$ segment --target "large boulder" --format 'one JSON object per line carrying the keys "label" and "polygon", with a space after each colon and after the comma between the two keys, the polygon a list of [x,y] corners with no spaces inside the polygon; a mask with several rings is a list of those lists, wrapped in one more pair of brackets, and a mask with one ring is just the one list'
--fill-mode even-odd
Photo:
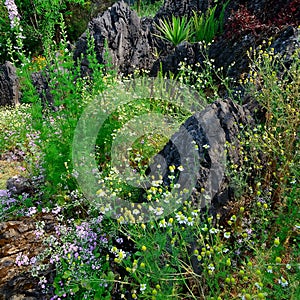
{"label": "large boulder", "polygon": [[17,75],[15,66],[11,63],[9,62],[5,62],[5,64],[1,65],[0,68],[0,106],[13,106],[17,104],[19,104],[20,94],[20,89],[19,80]]}
{"label": "large boulder", "polygon": [[[158,169],[158,165],[164,165],[166,171],[164,175],[163,180],[165,186],[170,186],[170,175],[172,175],[169,167],[173,165],[177,170],[180,165],[189,165],[190,168],[174,175],[183,183],[191,182],[191,176],[196,175],[191,173],[192,168],[197,165],[195,186],[193,187],[192,200],[196,206],[202,209],[209,209],[212,214],[220,213],[224,216],[226,212],[226,204],[234,198],[233,190],[226,175],[226,160],[231,163],[241,165],[241,159],[239,155],[237,137],[241,130],[241,125],[246,126],[253,126],[254,122],[248,109],[235,103],[230,99],[219,100],[208,106],[202,111],[196,113],[185,121],[178,132],[173,135],[170,140],[154,159],[150,167],[151,171]],[[225,148],[225,142],[227,142],[236,146],[236,151]],[[194,156],[195,146],[198,153],[196,156],[198,161],[196,163],[190,160]],[[192,137],[192,143],[189,142],[187,136]]]}

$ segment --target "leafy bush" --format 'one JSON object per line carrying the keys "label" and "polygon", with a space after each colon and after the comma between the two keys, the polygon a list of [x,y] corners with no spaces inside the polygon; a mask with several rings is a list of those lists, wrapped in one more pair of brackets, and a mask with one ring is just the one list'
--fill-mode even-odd
{"label": "leafy bush", "polygon": [[[93,39],[89,35],[89,49],[87,55],[92,73],[91,78],[80,79],[80,67],[74,62],[72,53],[67,50],[67,41],[61,42],[59,54],[54,57],[51,61],[51,65],[48,69],[46,75],[49,79],[51,91],[54,101],[54,105],[59,108],[55,115],[55,123],[52,114],[49,110],[46,116],[40,115],[40,122],[36,124],[40,128],[43,140],[47,140],[46,144],[42,143],[42,147],[45,155],[43,166],[45,170],[47,193],[49,196],[55,193],[58,187],[62,188],[61,192],[65,186],[72,189],[76,187],[74,177],[71,176],[72,170],[71,160],[73,136],[78,120],[84,108],[92,98],[92,96],[101,93],[109,84],[113,80],[113,76],[104,75],[103,66],[97,63]],[[39,109],[42,109],[38,103]]]}
{"label": "leafy bush", "polygon": [[[49,52],[49,48],[53,47],[53,41],[59,42],[60,37],[59,34],[59,24],[61,20],[61,14],[67,15],[71,13],[68,10],[68,5],[73,3],[83,6],[84,4],[84,0],[63,0],[41,1],[36,0],[32,1],[28,0],[23,1],[15,0],[14,2],[17,7],[19,15],[21,16],[19,25],[22,30],[22,34],[25,38],[24,41],[24,50],[28,53],[30,52],[37,56],[37,55]],[[9,29],[9,24],[7,20],[7,9],[1,3],[0,10],[0,22],[3,23],[0,34],[4,37],[8,36],[13,40],[13,34],[7,34],[11,32]],[[3,48],[7,51],[7,47],[3,44]]]}
{"label": "leafy bush", "polygon": [[263,39],[266,32],[270,33],[271,32],[275,33],[278,32],[278,28],[282,29],[288,26],[292,26],[296,27],[300,25],[300,19],[299,0],[295,0],[291,1],[283,1],[281,4],[277,1],[269,1],[266,7],[270,7],[274,6],[281,9],[279,11],[275,9],[268,13],[261,14],[260,16],[254,15],[244,4],[240,4],[238,9],[232,11],[225,28],[227,37],[231,39],[235,39],[240,37],[246,34],[251,33],[257,37],[261,35]]}

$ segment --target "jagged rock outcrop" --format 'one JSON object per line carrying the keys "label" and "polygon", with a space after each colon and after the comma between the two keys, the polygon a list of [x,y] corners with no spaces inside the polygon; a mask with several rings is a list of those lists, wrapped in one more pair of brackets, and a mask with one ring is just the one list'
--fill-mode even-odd
{"label": "jagged rock outcrop", "polygon": [[[227,75],[234,78],[239,78],[242,73],[247,73],[249,68],[250,59],[247,55],[247,50],[251,47],[257,43],[262,44],[263,38],[259,38],[259,43],[258,42],[258,38],[250,33],[244,36],[237,40],[221,39],[212,44],[209,50],[209,57],[214,60],[216,68],[223,67],[227,71]],[[274,39],[270,47],[273,48],[275,53],[286,54],[289,56],[300,46],[299,37],[300,29],[290,26],[281,31],[275,35]],[[233,63],[234,67],[230,67]]]}
{"label": "jagged rock outcrop", "polygon": [[161,57],[155,61],[151,69],[150,73],[152,76],[156,76],[160,70],[165,74],[169,72],[173,74],[177,74],[179,69],[179,64],[184,61],[188,65],[193,65],[197,62],[202,62],[203,56],[199,51],[199,44],[191,44],[187,42],[183,42],[174,48],[169,50],[167,55]]}
{"label": "jagged rock outcrop", "polygon": [[[232,39],[221,38],[212,43],[208,50],[207,57],[213,60],[216,69],[222,67],[225,75],[235,79],[239,79],[243,73],[248,73],[250,60],[246,52],[254,45],[262,43],[263,38],[258,38],[250,33],[236,40]],[[202,66],[204,58],[200,45],[183,42],[160,57],[153,65],[150,74],[154,76],[162,69],[164,73],[172,72],[174,74],[178,74],[179,65],[182,61],[193,67],[197,64]],[[276,34],[270,47],[273,48],[275,53],[285,54],[287,60],[296,49],[300,47],[299,37],[300,29],[289,25],[288,27],[280,31]],[[198,69],[199,72],[202,68]]]}
{"label": "jagged rock outcrop", "polygon": [[[97,58],[100,63],[104,63],[105,59],[105,53],[108,49],[113,65],[117,67],[119,71],[125,74],[131,73],[136,69],[147,69],[154,63],[154,49],[150,32],[148,26],[143,26],[142,22],[135,12],[124,2],[118,2],[111,6],[107,11],[95,18],[89,23],[88,28],[89,33],[94,37],[95,43],[95,50],[97,54]],[[76,44],[76,48],[74,54],[74,58],[77,59],[83,53],[86,58],[82,62],[83,73],[88,73],[88,62],[86,57],[87,47],[88,42],[87,37],[87,31],[80,38]],[[105,44],[107,42],[107,50]]]}
{"label": "jagged rock outcrop", "polygon": [[[236,140],[239,133],[241,124],[244,126],[252,126],[254,122],[248,109],[235,103],[231,99],[219,100],[208,106],[201,112],[196,113],[188,119],[181,127],[179,131],[172,136],[170,140],[159,154],[154,159],[150,167],[151,170],[156,170],[158,164],[162,165],[163,160],[167,170],[163,178],[164,184],[169,187],[170,181],[169,176],[172,174],[168,167],[173,165],[178,168],[181,165],[187,165],[189,168],[180,172],[179,180],[185,183],[191,180],[191,176],[195,175],[191,173],[191,169],[198,164],[196,172],[197,177],[195,187],[192,194],[192,198],[196,205],[202,208],[209,208],[214,215],[219,212],[224,215],[226,204],[233,199],[233,191],[225,174],[226,160],[234,164],[241,165],[241,159],[238,150],[234,151],[227,149],[225,154],[225,142],[236,144]],[[191,152],[195,151],[195,145],[197,148],[196,163],[191,160],[195,155]],[[192,137],[192,146],[187,136]],[[206,191],[203,195],[203,187]],[[175,174],[176,179],[179,174]]]}
{"label": "jagged rock outcrop", "polygon": [[16,73],[16,69],[14,65],[10,62],[6,62],[6,63],[0,66],[0,106],[13,106],[19,103],[19,100],[21,95],[20,90],[20,86],[18,77]]}
{"label": "jagged rock outcrop", "polygon": [[87,25],[91,18],[96,17],[99,13],[103,12],[115,2],[115,0],[93,0],[88,2],[84,5],[77,3],[67,3],[67,8],[72,13],[69,13],[64,16],[66,21],[68,36],[72,42],[76,42],[80,36],[86,29]]}
{"label": "jagged rock outcrop", "polygon": [[[104,63],[104,52],[108,50],[114,64],[121,73],[130,74],[136,69],[152,70],[151,75],[157,73],[161,60],[157,59],[157,54],[162,55],[169,54],[174,48],[170,43],[157,37],[160,33],[155,25],[163,18],[168,18],[173,15],[178,16],[186,15],[190,16],[194,11],[206,11],[211,1],[197,1],[193,0],[181,1],[166,1],[154,18],[144,18],[140,19],[137,15],[126,3],[121,1],[116,3],[105,12],[92,20],[88,25],[88,29],[95,39],[95,49],[97,53],[97,58],[100,63]],[[74,59],[79,58],[82,53],[86,55],[87,47],[87,37],[85,32],[77,42],[74,55]],[[170,54],[178,61],[182,58],[184,49],[179,49],[174,53]],[[82,64],[83,74],[88,73],[88,62],[85,58]],[[167,64],[172,65],[172,57],[165,59]],[[104,49],[106,40],[108,49]],[[163,64],[163,69],[167,69]]]}
{"label": "jagged rock outcrop", "polygon": [[275,54],[279,54],[282,56],[285,63],[289,63],[288,62],[291,56],[296,50],[300,48],[300,27],[296,28],[292,26],[289,26],[284,30],[278,34],[278,35],[271,45],[272,48],[274,48],[274,52]]}
{"label": "jagged rock outcrop", "polygon": [[[151,76],[156,76],[161,69],[165,73],[171,72],[177,74],[179,63],[184,61],[191,66],[203,63],[204,57],[198,43],[192,44],[185,42],[175,47],[169,42],[158,37],[160,33],[155,25],[163,18],[168,18],[173,15],[189,15],[194,11],[205,11],[210,6],[215,5],[209,1],[199,1],[189,0],[183,1],[167,0],[154,18],[139,18],[135,12],[124,2],[117,2],[105,12],[92,19],[88,26],[88,30],[95,39],[95,49],[99,63],[105,63],[105,52],[108,52],[113,64],[120,73],[127,75],[138,69],[148,70]],[[274,26],[267,26],[264,22],[269,22],[263,13],[268,5],[263,1],[244,1],[240,3],[231,0],[226,10],[225,17],[225,29],[227,22],[234,22],[233,11],[237,11],[242,3],[247,10],[257,16],[259,24],[255,32],[245,28],[237,35],[232,30],[232,26],[228,26],[223,35],[216,38],[215,42],[208,49],[208,58],[213,59],[216,68],[222,67],[225,75],[239,79],[242,73],[247,73],[249,62],[247,51],[250,47],[260,44],[263,40],[275,35],[274,45],[276,53],[278,47],[280,52],[292,47],[291,45],[297,43],[298,30],[295,26],[281,29]],[[48,84],[47,78],[39,72],[32,75],[32,79],[43,102],[47,101],[53,107],[53,99]],[[89,63],[87,59],[87,32],[85,32],[77,42],[74,53],[74,59],[78,59],[83,54],[84,58],[81,63],[82,75],[90,74]],[[294,0],[283,6],[283,9],[298,0]],[[294,15],[288,21],[296,24]],[[280,13],[279,6],[271,14]],[[197,72],[201,71],[201,67]]]}

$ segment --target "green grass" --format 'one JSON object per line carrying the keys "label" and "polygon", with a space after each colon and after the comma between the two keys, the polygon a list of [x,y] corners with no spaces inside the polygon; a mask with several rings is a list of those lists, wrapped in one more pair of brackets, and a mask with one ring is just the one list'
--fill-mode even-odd
{"label": "green grass", "polygon": [[141,0],[140,3],[140,8],[138,5],[138,1],[135,1],[134,6],[133,4],[132,8],[137,11],[138,15],[141,17],[154,17],[155,15],[158,11],[163,5],[164,0],[156,1],[153,4],[146,0]]}

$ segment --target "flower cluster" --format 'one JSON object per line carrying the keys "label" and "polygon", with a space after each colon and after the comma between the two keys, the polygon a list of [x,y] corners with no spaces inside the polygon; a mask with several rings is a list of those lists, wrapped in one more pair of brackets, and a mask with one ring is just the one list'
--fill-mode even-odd
{"label": "flower cluster", "polygon": [[18,9],[16,5],[14,0],[6,0],[5,3],[4,3],[8,11],[8,15],[11,23],[11,28],[13,28],[19,25],[20,21],[20,16],[18,12]]}
{"label": "flower cluster", "polygon": [[47,61],[46,63],[46,58],[43,56],[40,55],[36,57],[33,57],[31,63],[33,65],[28,68],[32,71],[39,71],[43,69],[46,65]]}
{"label": "flower cluster", "polygon": [[13,207],[15,205],[18,203],[18,200],[11,196],[9,192],[6,190],[0,190],[0,215],[1,217],[8,213]]}
{"label": "flower cluster", "polygon": [[[109,254],[109,241],[107,235],[102,230],[102,215],[97,218],[92,219],[88,222],[83,222],[76,225],[72,218],[65,223],[60,220],[55,227],[55,232],[49,235],[44,228],[45,222],[37,222],[35,234],[37,239],[42,240],[45,246],[45,250],[36,256],[30,258],[22,253],[16,257],[16,264],[20,266],[24,265],[31,266],[31,272],[33,276],[40,277],[41,271],[49,268],[49,265],[55,265],[56,271],[56,281],[60,283],[56,287],[56,295],[52,299],[57,299],[63,295],[75,295],[79,290],[79,286],[83,297],[90,297],[94,291],[87,287],[91,278],[91,274],[99,274],[98,285],[104,288],[108,286],[104,279],[99,279],[106,267],[107,262],[105,253]],[[45,278],[40,278],[40,284],[46,292],[49,286]],[[51,212],[57,214],[57,219],[61,220],[60,207],[55,207]],[[116,255],[121,258],[122,254],[119,250]],[[117,241],[121,242],[120,237]],[[78,288],[73,287],[76,284]]]}

